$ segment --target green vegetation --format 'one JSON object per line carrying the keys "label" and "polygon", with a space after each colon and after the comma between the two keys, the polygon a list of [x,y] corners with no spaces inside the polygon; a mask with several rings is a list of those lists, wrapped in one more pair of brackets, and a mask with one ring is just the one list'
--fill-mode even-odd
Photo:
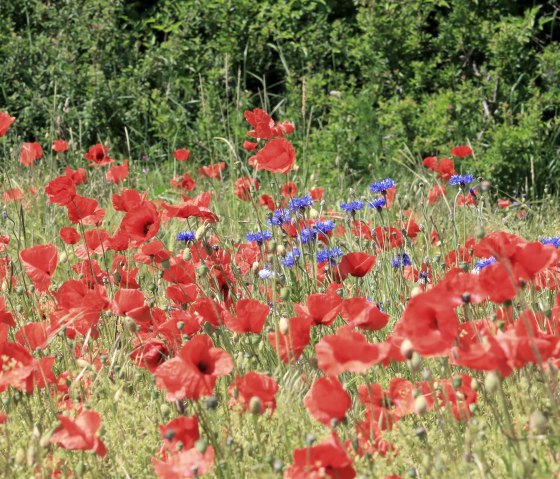
{"label": "green vegetation", "polygon": [[403,172],[399,162],[413,163],[425,156],[447,151],[451,145],[470,143],[477,154],[472,166],[478,175],[497,182],[508,194],[558,187],[560,175],[560,128],[558,117],[560,90],[559,3],[555,0],[545,2],[438,0],[291,0],[282,2],[245,0],[136,0],[3,0],[0,18],[0,105],[19,119],[15,128],[23,141],[42,140],[45,134],[77,139],[82,151],[95,142],[111,143],[114,149],[135,159],[147,154],[152,161],[160,163],[176,145],[192,148],[194,160],[204,164],[218,159],[228,147],[215,138],[224,136],[237,146],[242,135],[242,111],[259,105],[294,121],[298,129],[299,158],[326,178],[335,179],[341,168],[358,178],[365,171],[397,176]]}

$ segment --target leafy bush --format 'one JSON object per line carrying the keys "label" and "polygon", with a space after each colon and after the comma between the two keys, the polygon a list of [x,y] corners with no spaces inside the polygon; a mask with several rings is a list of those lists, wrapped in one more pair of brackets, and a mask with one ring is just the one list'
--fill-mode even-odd
{"label": "leafy bush", "polygon": [[476,173],[497,180],[508,189],[530,187],[539,192],[547,185],[557,188],[560,169],[558,110],[560,94],[560,49],[558,45],[558,1],[537,2],[434,0],[355,0],[291,0],[286,2],[158,0],[144,1],[85,0],[78,2],[67,0],[5,0],[0,18],[0,101],[9,112],[18,117],[17,129],[23,140],[44,139],[42,135],[72,137],[84,148],[101,139],[122,152],[137,157],[146,154],[154,161],[164,160],[173,146],[190,146],[196,160],[216,159],[224,153],[224,143],[216,140],[227,127],[229,141],[238,146],[242,137],[242,110],[261,105],[278,116],[296,119],[300,145],[305,147],[304,167],[335,179],[342,164],[348,175],[361,175],[370,168],[379,175],[394,174],[406,146],[419,158],[449,149],[449,145],[470,142],[477,153]]}

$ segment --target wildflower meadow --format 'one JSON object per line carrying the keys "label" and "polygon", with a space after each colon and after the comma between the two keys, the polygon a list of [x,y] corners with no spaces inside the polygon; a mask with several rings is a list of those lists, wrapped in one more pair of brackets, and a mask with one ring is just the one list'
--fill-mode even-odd
{"label": "wildflower meadow", "polygon": [[69,137],[26,143],[13,134],[18,118],[0,112],[3,211],[0,223],[0,470],[5,478],[325,478],[560,478],[560,329],[560,245],[557,198],[550,195],[537,199],[507,197],[470,167],[477,153],[467,144],[403,167],[402,178],[369,177],[354,186],[321,183],[320,176],[304,168],[290,139],[299,126],[257,108],[244,112],[248,133],[242,145],[230,144],[222,162],[205,164],[191,155],[188,144],[169,152],[170,160],[159,166],[117,155],[101,142],[80,150]]}

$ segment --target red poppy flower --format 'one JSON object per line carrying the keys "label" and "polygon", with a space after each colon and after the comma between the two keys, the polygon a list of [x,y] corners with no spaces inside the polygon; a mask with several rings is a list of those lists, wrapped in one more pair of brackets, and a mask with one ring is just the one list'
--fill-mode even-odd
{"label": "red poppy flower", "polygon": [[251,197],[251,190],[253,189],[257,192],[260,188],[260,182],[254,178],[242,177],[234,182],[235,189],[234,194],[239,198],[244,201],[249,201]]}
{"label": "red poppy flower", "polygon": [[16,118],[15,117],[11,117],[8,113],[4,112],[0,112],[0,137],[4,136],[7,132],[12,123],[14,122]]}
{"label": "red poppy flower", "polygon": [[33,322],[23,325],[16,333],[16,341],[23,346],[33,351],[39,348],[44,350],[49,338],[47,328],[47,324],[43,322]]}
{"label": "red poppy flower", "polygon": [[123,165],[117,166],[119,165],[112,166],[106,174],[106,178],[109,183],[113,183],[118,184],[128,176],[129,170],[128,160],[125,160]]}
{"label": "red poppy flower", "polygon": [[49,203],[65,206],[73,200],[76,195],[76,190],[75,185],[71,178],[67,176],[60,176],[50,181],[45,188],[45,192],[49,198]]}
{"label": "red poppy flower", "polygon": [[251,399],[255,397],[259,399],[261,404],[260,414],[263,414],[268,409],[272,415],[276,407],[276,403],[275,396],[279,390],[277,382],[269,376],[252,371],[243,376],[237,375],[235,379],[230,385],[228,389],[229,393],[232,398],[231,405],[240,405],[244,410],[248,410],[251,402]]}
{"label": "red poppy flower", "polygon": [[34,162],[38,160],[42,157],[43,151],[41,145],[37,142],[33,142],[31,143],[24,143],[21,148],[19,160],[23,165],[27,167],[31,166]]}
{"label": "red poppy flower", "polygon": [[184,399],[198,399],[202,396],[213,394],[215,383],[217,379],[230,373],[233,369],[233,362],[230,355],[222,349],[214,347],[212,339],[206,335],[197,335],[183,346],[176,357],[169,360],[158,367],[155,373],[157,386],[167,391],[166,398],[169,401]]}
{"label": "red poppy flower", "polygon": [[309,189],[309,193],[312,198],[314,201],[318,201],[322,199],[323,197],[324,192],[324,188],[320,187],[315,187],[317,188],[313,188]]}
{"label": "red poppy flower", "polygon": [[310,341],[311,320],[306,316],[303,317],[293,317],[288,320],[288,326],[287,331],[270,332],[268,336],[269,342],[279,357],[286,363],[295,362],[301,355],[303,351]]}
{"label": "red poppy flower", "polygon": [[170,181],[170,185],[175,188],[182,189],[186,191],[192,191],[196,186],[196,182],[192,178],[189,173],[185,173],[181,178],[175,178]]}
{"label": "red poppy flower", "polygon": [[64,206],[66,206],[69,220],[74,224],[81,223],[84,225],[97,225],[101,223],[105,213],[104,209],[98,207],[98,202],[93,199],[77,195],[72,198],[72,200]]}
{"label": "red poppy flower", "polygon": [[293,464],[287,468],[284,475],[284,479],[317,479],[323,477],[334,479],[352,479],[357,475],[352,465],[352,461],[348,456],[335,433],[333,433],[316,446],[297,449],[293,450]]}
{"label": "red poppy flower", "polygon": [[[4,298],[0,296],[0,325],[6,325],[11,327],[16,326],[12,313],[6,309],[6,303]],[[3,339],[1,333],[0,335],[0,343]]]}
{"label": "red poppy flower", "polygon": [[80,235],[75,228],[71,227],[65,227],[60,230],[59,234],[62,240],[67,244],[71,245],[76,244],[81,240],[81,236]]}
{"label": "red poppy flower", "polygon": [[512,204],[510,200],[505,200],[503,199],[498,201],[498,206],[503,209],[505,209]]}
{"label": "red poppy flower", "polygon": [[273,210],[277,209],[274,200],[271,196],[267,194],[264,194],[260,196],[259,201],[259,205],[264,206],[265,206],[271,211],[275,211]]}
{"label": "red poppy flower", "polygon": [[68,143],[64,140],[54,140],[52,146],[52,150],[59,153],[66,152],[68,149]]}
{"label": "red poppy flower", "polygon": [[87,177],[86,170],[82,168],[79,168],[75,170],[70,169],[72,168],[65,167],[65,175],[69,177],[74,183],[76,186],[87,182]]}
{"label": "red poppy flower", "polygon": [[337,378],[322,377],[315,382],[304,398],[304,404],[310,415],[318,421],[330,427],[334,426],[333,421],[341,422],[345,417],[346,413],[351,406],[351,397],[342,386]]}
{"label": "red poppy flower", "polygon": [[245,140],[242,145],[245,150],[250,151],[254,151],[257,149],[258,143]]}
{"label": "red poppy flower", "polygon": [[258,170],[265,170],[274,173],[279,173],[288,174],[292,169],[296,158],[294,149],[290,142],[284,138],[275,138],[267,143],[257,154],[249,159],[249,164]]}
{"label": "red poppy flower", "polygon": [[436,184],[428,193],[428,203],[430,204],[434,204],[437,200],[439,198],[445,196],[446,192],[446,188],[444,184]]}
{"label": "red poppy flower", "polygon": [[166,449],[172,452],[177,451],[177,446],[180,441],[181,445],[181,450],[187,450],[193,448],[200,437],[199,434],[198,420],[196,416],[191,417],[179,417],[172,420],[165,426],[160,425],[159,428],[162,439],[163,438]]}
{"label": "red poppy flower", "polygon": [[328,326],[334,322],[340,310],[340,307],[342,300],[338,293],[342,286],[336,283],[331,283],[324,294],[320,293],[315,293],[308,295],[306,303],[306,307],[299,305],[295,305],[298,314],[309,316],[315,325],[319,325],[320,324]]}
{"label": "red poppy flower", "polygon": [[264,139],[269,139],[278,135],[274,127],[275,123],[273,119],[263,110],[259,108],[256,108],[252,111],[245,111],[244,114],[245,118],[255,130],[248,131],[248,135],[255,138]]}
{"label": "red poppy flower", "polygon": [[112,305],[112,310],[114,314],[131,318],[140,325],[148,325],[151,321],[151,315],[150,308],[145,303],[145,297],[143,292],[137,289],[127,289],[121,288],[116,292]]}
{"label": "red poppy flower", "polygon": [[84,154],[84,158],[90,162],[88,166],[101,166],[109,164],[114,161],[106,155],[110,149],[101,144],[97,144],[92,146],[91,146],[86,154]]}
{"label": "red poppy flower", "polygon": [[177,160],[182,162],[187,161],[190,155],[190,150],[186,149],[176,149],[173,153],[173,157]]}
{"label": "red poppy flower", "polygon": [[151,462],[158,479],[187,479],[199,477],[209,472],[213,466],[215,454],[212,446],[208,446],[204,452],[200,452],[196,447],[187,450],[183,449],[172,454],[163,454],[162,461],[155,458]]}
{"label": "red poppy flower", "polygon": [[58,416],[60,424],[51,437],[49,442],[70,450],[93,450],[98,455],[102,457],[106,455],[106,448],[103,442],[95,435],[101,426],[101,416],[96,412],[92,410],[84,410],[74,420],[62,415]]}
{"label": "red poppy flower", "polygon": [[223,314],[223,320],[226,326],[232,331],[239,333],[250,333],[260,334],[263,328],[271,308],[266,304],[261,303],[253,299],[241,299],[236,303],[235,310],[235,317],[225,310]]}
{"label": "red poppy flower", "polygon": [[342,277],[345,278],[348,274],[355,277],[363,277],[372,270],[376,262],[376,257],[363,252],[352,252],[344,255],[339,263],[338,268]]}
{"label": "red poppy flower", "polygon": [[324,336],[315,348],[319,368],[329,376],[337,376],[342,373],[348,371],[359,373],[365,372],[371,367],[381,361],[388,350],[389,346],[382,343],[372,344],[368,343],[364,335],[358,332],[353,332],[350,327],[343,327],[338,330],[336,334]]}
{"label": "red poppy flower", "polygon": [[5,203],[23,200],[24,196],[22,191],[18,188],[14,188],[7,191],[2,194],[2,201]]}
{"label": "red poppy flower", "polygon": [[287,199],[291,198],[297,194],[298,190],[297,186],[292,182],[289,182],[282,185],[282,193],[283,197]]}
{"label": "red poppy flower", "polygon": [[130,239],[135,242],[145,242],[153,238],[158,233],[160,226],[160,216],[154,204],[150,201],[144,201],[140,207],[126,213],[121,222],[120,230],[127,234]]}
{"label": "red poppy flower", "polygon": [[165,362],[170,354],[169,348],[165,342],[156,338],[150,338],[148,341],[142,342],[133,349],[130,355],[131,360],[138,366],[147,369],[153,374],[158,367]]}
{"label": "red poppy flower", "polygon": [[340,314],[347,323],[353,327],[358,327],[365,330],[374,331],[382,329],[387,325],[390,316],[380,311],[376,304],[367,300],[364,296],[345,299],[342,303],[340,309]]}
{"label": "red poppy flower", "polygon": [[57,265],[57,250],[55,244],[46,244],[42,245],[37,245],[20,251],[20,258],[27,274],[37,289],[41,291],[46,291],[50,284]]}
{"label": "red poppy flower", "polygon": [[209,178],[221,180],[222,178],[222,173],[225,168],[225,162],[221,162],[212,164],[198,168],[198,172],[203,176]]}
{"label": "red poppy flower", "polygon": [[468,156],[472,155],[473,151],[472,150],[469,146],[465,145],[461,146],[457,146],[451,149],[451,155],[460,158],[464,158]]}

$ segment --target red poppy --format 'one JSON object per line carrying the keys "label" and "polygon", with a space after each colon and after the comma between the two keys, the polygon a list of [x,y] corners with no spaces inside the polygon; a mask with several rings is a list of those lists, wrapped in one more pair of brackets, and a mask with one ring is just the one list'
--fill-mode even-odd
{"label": "red poppy", "polygon": [[333,335],[325,335],[315,347],[317,358],[319,368],[329,376],[337,376],[345,372],[350,371],[360,373],[367,371],[368,369],[382,360],[384,355],[388,352],[389,346],[383,343],[372,344],[368,343],[364,335],[358,332],[353,332],[350,327],[342,327]]}
{"label": "red poppy", "polygon": [[317,188],[313,188],[309,189],[309,193],[312,198],[314,201],[318,201],[322,199],[323,197],[324,192],[324,188],[320,187],[315,187]]}
{"label": "red poppy", "polygon": [[143,292],[137,289],[127,289],[121,288],[116,292],[112,305],[112,310],[114,314],[121,316],[126,316],[133,319],[137,324],[147,326],[151,321],[151,315],[150,308],[145,303],[145,297]]}
{"label": "red poppy", "polygon": [[382,329],[387,325],[389,319],[389,315],[382,312],[375,303],[369,301],[364,297],[355,297],[346,299],[342,303],[340,309],[340,314],[347,323],[353,327],[358,327],[365,330],[374,331]]}
{"label": "red poppy", "polygon": [[109,183],[113,183],[118,184],[128,176],[129,170],[128,160],[125,160],[123,165],[117,166],[119,165],[112,166],[106,174],[106,178]]}
{"label": "red poppy", "polygon": [[22,250],[19,255],[25,270],[36,288],[41,291],[46,291],[50,284],[57,265],[57,250],[55,244],[38,245]]}
{"label": "red poppy", "polygon": [[253,299],[241,299],[236,303],[235,310],[235,317],[225,310],[223,314],[223,320],[226,326],[232,331],[239,333],[247,333],[249,332],[257,334],[261,333],[271,308],[266,304],[261,303]]}
{"label": "red poppy", "polygon": [[221,162],[212,164],[198,168],[198,172],[203,176],[209,178],[221,180],[222,178],[222,173],[225,168],[225,162]]}
{"label": "red poppy", "polygon": [[192,178],[189,173],[185,173],[181,178],[175,178],[170,181],[170,185],[175,188],[182,189],[186,191],[192,191],[196,186],[196,182]]}
{"label": "red poppy", "polygon": [[245,140],[242,145],[245,150],[250,151],[254,151],[257,149],[258,145],[258,143]]}
{"label": "red poppy", "polygon": [[181,450],[187,450],[193,448],[200,437],[197,416],[191,417],[179,417],[172,420],[165,426],[161,425],[159,427],[161,436],[164,440],[164,444],[167,450],[172,452],[177,450],[178,443],[181,443]]}
{"label": "red poppy", "polygon": [[277,132],[274,126],[275,124],[273,119],[263,110],[259,108],[256,108],[252,111],[245,111],[244,114],[245,118],[255,130],[248,131],[248,135],[255,138],[264,139],[269,139],[277,135]]}
{"label": "red poppy", "polygon": [[208,446],[203,453],[194,447],[187,450],[183,449],[172,454],[164,453],[161,461],[155,458],[151,462],[158,479],[187,479],[199,477],[209,472],[213,466],[215,454],[212,446]]}
{"label": "red poppy", "polygon": [[71,227],[65,227],[60,230],[59,234],[62,240],[67,244],[71,245],[76,244],[81,240],[81,236],[80,235],[75,228]]}
{"label": "red poppy", "polygon": [[103,442],[95,435],[101,426],[101,416],[96,412],[92,410],[84,410],[74,420],[62,415],[58,415],[60,424],[51,437],[49,442],[70,450],[93,450],[98,455],[102,457],[106,455],[106,448]]}
{"label": "red poppy", "polygon": [[270,332],[268,336],[269,342],[280,358],[286,363],[295,362],[301,355],[303,351],[310,341],[311,320],[306,316],[302,317],[292,317],[287,321],[288,325],[287,331]]}
{"label": "red poppy", "polygon": [[334,421],[340,423],[345,417],[346,413],[351,406],[352,402],[350,396],[342,386],[337,378],[322,377],[315,382],[304,398],[304,404],[310,415],[319,422],[331,427],[335,425]]}
{"label": "red poppy", "polygon": [[69,177],[74,183],[76,186],[87,182],[87,177],[86,170],[82,168],[79,168],[75,170],[70,169],[72,168],[65,167],[65,175]]}
{"label": "red poppy", "polygon": [[356,277],[363,277],[372,270],[376,262],[376,257],[363,252],[352,252],[344,255],[339,263],[338,268],[342,277],[344,278],[348,275]]}
{"label": "red poppy", "polygon": [[457,146],[451,149],[451,155],[460,158],[464,158],[473,154],[473,152],[470,146],[464,145],[462,146]]}
{"label": "red poppy", "polygon": [[158,233],[160,226],[160,216],[154,204],[150,201],[144,201],[140,207],[126,213],[121,222],[120,229],[122,231],[134,242],[145,242],[153,238]]}
{"label": "red poppy", "polygon": [[22,191],[18,188],[14,188],[7,191],[2,194],[2,201],[5,203],[19,201],[23,200],[24,196]]}
{"label": "red poppy", "polygon": [[16,333],[16,341],[23,346],[24,346],[31,350],[41,349],[45,349],[45,347],[49,338],[47,328],[47,324],[43,322],[33,322],[23,325]]}
{"label": "red poppy", "polygon": [[72,200],[64,206],[66,206],[69,220],[74,224],[81,223],[84,225],[98,225],[102,222],[105,212],[104,208],[98,208],[98,202],[93,199],[77,195],[72,198]]}
{"label": "red poppy", "polygon": [[156,338],[150,338],[149,340],[145,341],[134,347],[130,355],[131,360],[134,361],[137,366],[148,369],[152,373],[154,373],[158,366],[164,363],[170,354],[169,348],[165,342]]}
{"label": "red poppy", "polygon": [[436,184],[428,193],[428,203],[430,204],[434,204],[437,200],[439,198],[445,196],[446,192],[446,188],[444,184]]}
{"label": "red poppy", "polygon": [[338,293],[342,286],[336,283],[331,283],[324,294],[320,293],[315,293],[308,295],[306,303],[306,307],[299,305],[295,305],[296,311],[302,315],[309,316],[315,325],[319,325],[320,324],[328,326],[334,322],[340,310],[340,307],[342,300]]}
{"label": "red poppy", "polygon": [[31,143],[24,143],[21,148],[19,160],[23,165],[27,167],[31,166],[34,162],[38,160],[42,157],[43,151],[41,145],[37,142],[33,142]]}
{"label": "red poppy", "polygon": [[258,373],[254,371],[250,371],[244,376],[237,375],[235,379],[230,385],[228,389],[229,393],[232,398],[231,405],[240,405],[245,410],[249,410],[252,398],[259,398],[261,407],[258,413],[262,414],[268,409],[272,415],[276,407],[276,403],[275,396],[280,389],[276,381],[267,375]]}
{"label": "red poppy", "polygon": [[503,199],[498,201],[498,206],[503,209],[505,209],[511,205],[511,201],[509,200],[505,200]]}
{"label": "red poppy", "polygon": [[274,173],[279,173],[288,174],[292,169],[296,158],[294,149],[290,142],[284,138],[275,138],[267,143],[257,154],[249,159],[249,164],[258,170],[265,170]]}
{"label": "red poppy", "polygon": [[45,188],[45,192],[49,198],[49,203],[56,204],[64,206],[71,202],[76,195],[76,190],[75,185],[71,178],[65,175],[64,176],[60,176],[50,181]]}
{"label": "red poppy", "polygon": [[54,140],[52,146],[52,150],[59,153],[66,152],[68,149],[68,143],[64,140]]}
{"label": "red poppy", "polygon": [[260,182],[254,178],[242,177],[234,182],[235,189],[234,194],[239,198],[244,201],[249,201],[251,197],[251,190],[258,191],[260,188]]}
{"label": "red poppy", "polygon": [[288,183],[283,184],[281,189],[283,197],[287,199],[294,197],[297,194],[298,190],[297,186],[292,182],[288,182]]}
{"label": "red poppy", "polygon": [[12,123],[14,122],[16,118],[15,117],[11,117],[8,113],[4,112],[0,112],[0,137],[4,136],[7,132]]}
{"label": "red poppy", "polygon": [[158,367],[155,373],[157,386],[167,391],[166,399],[170,401],[184,399],[198,399],[202,396],[213,394],[215,383],[217,379],[230,373],[234,366],[230,355],[222,349],[214,347],[212,339],[206,335],[202,334],[194,337],[183,346],[176,357],[169,360]]}
{"label": "red poppy", "polygon": [[[12,313],[6,309],[6,303],[4,298],[0,296],[0,325],[6,325],[11,327],[16,326]],[[3,339],[0,333],[0,343]]]}
{"label": "red poppy", "polygon": [[84,158],[90,162],[88,166],[101,166],[109,164],[114,161],[106,155],[110,149],[101,144],[97,144],[92,146],[91,146],[86,154],[84,154]]}
{"label": "red poppy", "polygon": [[173,157],[177,160],[182,162],[187,161],[190,155],[190,150],[186,149],[176,149],[173,153]]}
{"label": "red poppy", "polygon": [[353,479],[356,475],[352,462],[339,440],[335,432],[328,436],[316,446],[297,449],[293,450],[293,464],[287,468],[284,474],[284,479],[314,479],[324,477],[334,479]]}

